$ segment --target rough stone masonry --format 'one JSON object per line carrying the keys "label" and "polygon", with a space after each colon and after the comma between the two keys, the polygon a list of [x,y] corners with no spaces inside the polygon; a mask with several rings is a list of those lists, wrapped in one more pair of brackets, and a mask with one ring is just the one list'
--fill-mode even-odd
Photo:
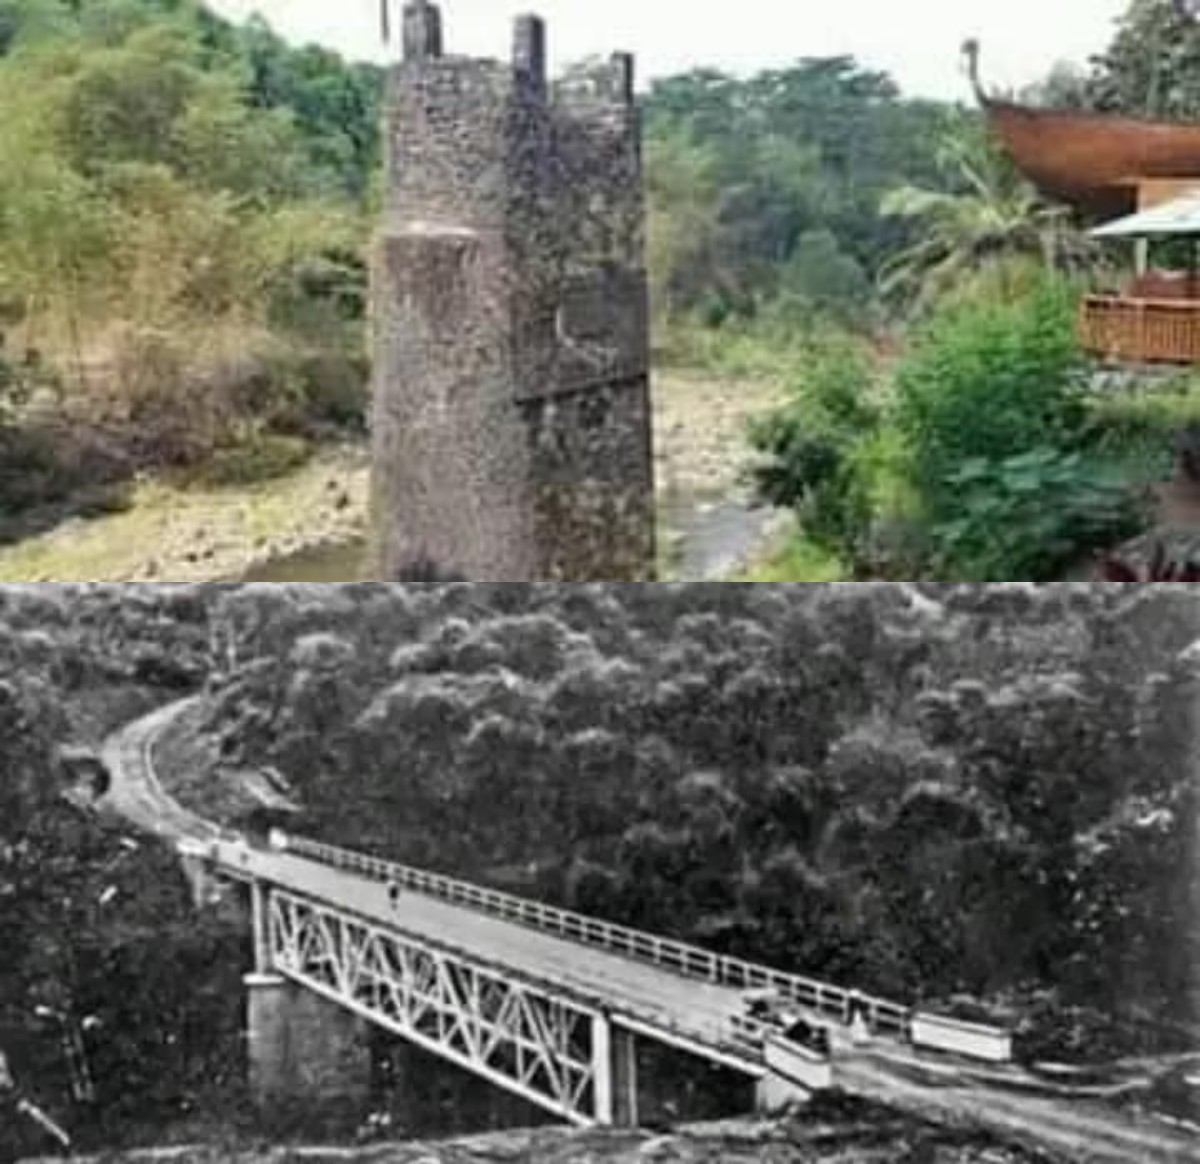
{"label": "rough stone masonry", "polygon": [[634,95],[634,60],[626,54],[572,70],[553,86],[547,82],[546,26],[535,16],[518,19],[511,62],[469,59],[444,54],[441,12],[433,3],[415,0],[403,10],[403,60],[390,71],[385,118],[386,201],[374,258],[373,577],[391,581],[430,570],[472,581],[653,581],[655,531],[640,115]]}

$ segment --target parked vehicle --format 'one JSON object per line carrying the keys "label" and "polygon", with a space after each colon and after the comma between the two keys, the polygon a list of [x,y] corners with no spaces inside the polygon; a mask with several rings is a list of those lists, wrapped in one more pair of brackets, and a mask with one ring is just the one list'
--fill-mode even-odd
{"label": "parked vehicle", "polygon": [[790,1024],[783,1032],[784,1038],[820,1055],[829,1056],[832,1052],[832,1036],[828,1026],[818,1023],[813,1023],[806,1019],[800,1018]]}

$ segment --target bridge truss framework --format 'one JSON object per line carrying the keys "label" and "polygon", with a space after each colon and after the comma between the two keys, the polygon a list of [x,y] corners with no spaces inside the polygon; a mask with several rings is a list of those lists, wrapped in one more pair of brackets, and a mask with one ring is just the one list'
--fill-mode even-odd
{"label": "bridge truss framework", "polygon": [[265,906],[261,934],[270,969],[568,1121],[583,1126],[613,1123],[612,1032],[608,1018],[597,1009],[523,980],[478,959],[434,945],[397,929],[382,926],[273,886],[255,901],[256,911]]}

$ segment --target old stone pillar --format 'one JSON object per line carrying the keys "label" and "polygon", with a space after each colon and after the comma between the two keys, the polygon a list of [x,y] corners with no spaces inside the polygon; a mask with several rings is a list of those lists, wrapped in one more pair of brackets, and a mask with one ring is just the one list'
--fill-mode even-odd
{"label": "old stone pillar", "polygon": [[429,0],[411,0],[404,12],[404,57],[390,69],[384,111],[385,201],[372,264],[372,514],[369,577],[386,581],[651,581],[656,558],[649,329],[640,115],[633,91],[633,59],[621,54],[562,85],[547,83],[547,26],[534,15],[517,19],[510,60],[479,60],[444,54],[439,8]]}
{"label": "old stone pillar", "polygon": [[343,1007],[274,973],[254,973],[244,978],[247,991],[248,1080],[251,1097],[267,1117],[284,1117],[300,1113],[316,1122],[361,1117],[371,1093],[371,1058],[369,1034],[365,1020]]}
{"label": "old stone pillar", "polygon": [[514,31],[513,63],[516,68],[537,93],[544,95],[547,87],[547,32],[545,23],[537,16],[528,15],[517,18]]}

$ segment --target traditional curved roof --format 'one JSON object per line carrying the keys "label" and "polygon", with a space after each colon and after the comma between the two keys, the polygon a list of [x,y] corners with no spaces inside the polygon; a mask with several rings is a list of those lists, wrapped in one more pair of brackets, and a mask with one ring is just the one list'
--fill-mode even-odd
{"label": "traditional curved roof", "polygon": [[1092,212],[1108,214],[1126,213],[1136,207],[1138,184],[1144,180],[1200,178],[1200,124],[1057,109],[1038,109],[988,96],[979,79],[979,44],[969,41],[965,48],[976,93],[993,129],[1022,173],[1046,196]]}

